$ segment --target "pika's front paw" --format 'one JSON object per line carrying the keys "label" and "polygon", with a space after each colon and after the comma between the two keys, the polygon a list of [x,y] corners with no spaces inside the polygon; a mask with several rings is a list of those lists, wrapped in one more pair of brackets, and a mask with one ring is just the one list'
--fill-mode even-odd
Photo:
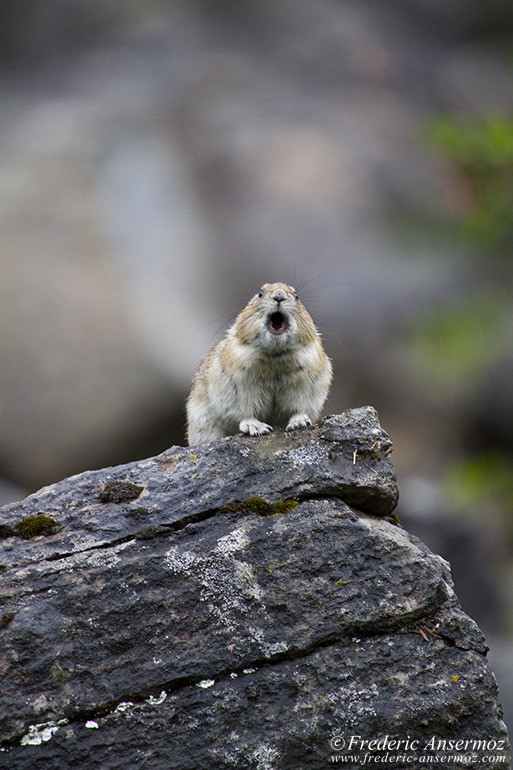
{"label": "pika's front paw", "polygon": [[271,426],[258,420],[254,418],[250,418],[241,421],[239,425],[239,430],[243,433],[247,434],[251,436],[256,436],[268,434],[273,430]]}
{"label": "pika's front paw", "polygon": [[286,427],[286,431],[289,431],[304,427],[310,426],[312,423],[310,419],[307,414],[298,413],[292,415]]}

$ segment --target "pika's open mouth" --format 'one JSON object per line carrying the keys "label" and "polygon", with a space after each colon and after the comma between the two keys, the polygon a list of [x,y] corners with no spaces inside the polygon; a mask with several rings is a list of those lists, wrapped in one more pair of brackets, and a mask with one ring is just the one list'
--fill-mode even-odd
{"label": "pika's open mouth", "polygon": [[267,323],[267,327],[270,332],[275,335],[280,335],[287,331],[289,327],[288,321],[286,317],[283,313],[277,311],[269,315]]}

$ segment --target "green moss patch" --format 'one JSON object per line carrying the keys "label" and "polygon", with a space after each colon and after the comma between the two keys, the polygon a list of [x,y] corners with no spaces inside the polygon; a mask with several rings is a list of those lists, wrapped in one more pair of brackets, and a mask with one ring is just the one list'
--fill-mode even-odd
{"label": "green moss patch", "polygon": [[3,523],[1,524],[0,525],[0,539],[5,539],[11,537],[15,535],[15,532],[13,528],[9,525]]}
{"label": "green moss patch", "polygon": [[125,481],[113,481],[106,484],[101,491],[99,495],[100,502],[105,503],[113,503],[118,504],[128,502],[138,498],[144,489],[144,487]]}
{"label": "green moss patch", "polygon": [[220,513],[227,513],[238,512],[248,514],[255,514],[263,516],[268,515],[284,514],[294,508],[300,502],[296,499],[280,500],[274,503],[271,503],[260,497],[255,496],[242,501],[235,501],[223,506],[219,509]]}
{"label": "green moss patch", "polygon": [[46,536],[53,535],[61,529],[62,525],[54,519],[46,514],[41,513],[34,516],[23,518],[15,525],[15,530],[17,535],[24,539],[30,539],[34,537],[42,535]]}

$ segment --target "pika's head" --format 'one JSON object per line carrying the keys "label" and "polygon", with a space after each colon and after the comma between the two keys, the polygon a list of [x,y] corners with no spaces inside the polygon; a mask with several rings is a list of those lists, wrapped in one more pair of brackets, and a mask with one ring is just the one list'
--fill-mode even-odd
{"label": "pika's head", "polygon": [[259,292],[250,301],[238,317],[235,325],[237,336],[243,343],[257,346],[270,352],[278,352],[308,344],[314,339],[317,333],[313,321],[300,301],[294,287],[281,283],[269,283],[263,285]]}

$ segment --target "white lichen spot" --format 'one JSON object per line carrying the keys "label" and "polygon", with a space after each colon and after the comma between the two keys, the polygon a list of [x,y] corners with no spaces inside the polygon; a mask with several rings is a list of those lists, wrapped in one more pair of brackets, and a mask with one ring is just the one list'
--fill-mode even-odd
{"label": "white lichen spot", "polygon": [[288,647],[286,642],[271,643],[266,641],[264,631],[250,626],[249,631],[251,636],[254,641],[258,643],[265,657],[272,657],[279,653],[287,651]]}
{"label": "white lichen spot", "polygon": [[273,656],[280,653],[287,651],[288,647],[287,643],[283,641],[284,642],[279,642],[271,644],[267,644],[264,650],[269,656]]}
{"label": "white lichen spot", "polygon": [[256,669],[252,668],[245,668],[247,669],[243,669],[243,674],[244,674],[248,675],[256,672]]}
{"label": "white lichen spot", "polygon": [[[74,559],[76,563],[82,563],[90,567],[100,567],[103,569],[110,569],[118,564],[121,559],[117,554],[123,551],[127,548],[131,546],[131,542],[127,541],[105,549],[84,550],[83,544],[76,544],[81,548],[80,552],[75,554]],[[94,542],[96,547],[98,542]]]}
{"label": "white lichen spot", "polygon": [[99,727],[98,723],[96,721],[92,720],[88,720],[85,725],[86,728],[91,729],[98,729]]}
{"label": "white lichen spot", "polygon": [[297,467],[302,467],[306,465],[315,466],[319,464],[319,453],[317,448],[310,446],[303,446],[288,452],[286,457]]}
{"label": "white lichen spot", "polygon": [[114,713],[123,713],[127,712],[130,708],[134,706],[134,702],[121,702],[116,708]]}
{"label": "white lichen spot", "polygon": [[249,630],[252,639],[260,644],[263,644],[265,639],[263,630],[258,628],[250,627]]}
{"label": "white lichen spot", "polygon": [[206,679],[208,680],[202,680],[196,684],[196,686],[204,689],[207,689],[215,685],[215,680],[210,680]]}
{"label": "white lichen spot", "polygon": [[45,695],[41,694],[37,699],[32,702],[32,708],[35,713],[39,713],[46,710],[48,706],[48,701]]}
{"label": "white lichen spot", "polygon": [[200,556],[194,553],[180,550],[176,547],[171,548],[165,555],[165,564],[172,572],[184,574],[189,578],[193,578],[199,585],[199,599],[207,604],[209,611],[215,622],[229,631],[233,631],[240,626],[242,619],[254,612],[254,602],[261,603],[263,594],[250,564],[234,558],[234,554],[243,550],[249,543],[246,527],[241,527],[220,538],[212,551]]}
{"label": "white lichen spot", "polygon": [[234,559],[231,553],[222,554],[213,552],[199,561],[195,576],[201,584],[199,598],[208,605],[209,611],[218,623],[230,631],[234,631],[240,624],[243,618],[254,612],[254,602],[260,602],[262,593],[250,565]]}
{"label": "white lichen spot", "polygon": [[159,697],[155,697],[150,695],[146,702],[150,705],[156,706],[161,704],[165,701],[167,697],[167,694],[165,690],[161,691],[161,692]]}
{"label": "white lichen spot", "polygon": [[252,566],[246,562],[234,561],[235,571],[235,577],[239,585],[246,595],[258,601],[262,599],[263,592],[257,582]]}
{"label": "white lichen spot", "polygon": [[362,716],[375,717],[377,713],[373,704],[376,696],[380,693],[375,683],[370,684],[367,688],[357,684],[353,684],[342,690],[338,691],[328,698],[339,706],[334,709],[335,713],[347,727],[354,727],[361,722]]}
{"label": "white lichen spot", "polygon": [[249,539],[245,527],[241,527],[235,530],[234,530],[227,535],[220,538],[215,546],[214,551],[226,555],[232,554],[236,551],[242,550],[249,545]]}
{"label": "white lichen spot", "polygon": [[252,752],[252,756],[256,762],[258,770],[275,770],[278,766],[278,762],[280,755],[278,750],[274,747],[266,743],[262,743]]}
{"label": "white lichen spot", "polygon": [[176,573],[184,572],[188,572],[193,565],[195,565],[198,560],[197,556],[193,553],[188,551],[181,551],[177,548],[173,547],[165,554],[164,561],[167,567],[172,571]]}
{"label": "white lichen spot", "polygon": [[68,723],[68,719],[63,719],[56,722],[54,721],[29,726],[27,734],[21,738],[20,745],[41,745],[41,743],[49,741],[58,730],[60,726]]}

